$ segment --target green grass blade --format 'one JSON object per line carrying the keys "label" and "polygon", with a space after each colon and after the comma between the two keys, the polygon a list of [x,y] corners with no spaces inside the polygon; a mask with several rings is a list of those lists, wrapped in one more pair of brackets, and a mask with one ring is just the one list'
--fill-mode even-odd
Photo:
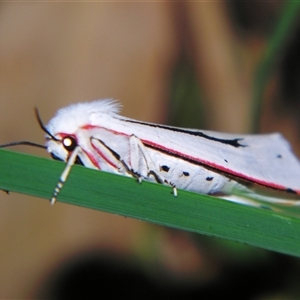
{"label": "green grass blade", "polygon": [[[271,211],[240,205],[216,198],[180,190],[177,199],[171,193],[171,188],[157,184],[145,182],[139,184],[134,179],[89,169],[81,166],[74,166],[68,179],[58,198],[58,201],[113,213],[184,230],[223,238],[288,254],[300,256],[300,219],[289,217],[281,216]],[[0,150],[0,189],[49,199],[64,167],[65,163],[5,150]]]}
{"label": "green grass blade", "polygon": [[267,84],[274,69],[278,61],[281,57],[281,53],[285,50],[286,45],[286,41],[290,38],[293,33],[293,27],[296,28],[295,25],[300,16],[300,1],[287,1],[283,6],[282,13],[280,18],[273,33],[270,38],[265,50],[264,54],[257,68],[256,73],[254,77],[253,90],[253,97],[252,102],[253,106],[252,113],[253,118],[252,121],[252,132],[258,132],[259,126],[259,122],[261,114],[263,102],[262,100]]}

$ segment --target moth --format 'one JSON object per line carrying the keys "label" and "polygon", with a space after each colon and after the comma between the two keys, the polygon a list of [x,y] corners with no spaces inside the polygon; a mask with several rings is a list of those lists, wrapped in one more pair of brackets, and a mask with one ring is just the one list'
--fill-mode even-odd
{"label": "moth", "polygon": [[[59,110],[46,126],[42,122],[36,110],[38,121],[45,134],[45,147],[53,158],[66,162],[66,166],[54,190],[50,204],[54,204],[73,164],[80,164],[86,167],[136,178],[140,182],[145,180],[171,186],[174,195],[177,196],[177,189],[183,189],[199,193],[219,196],[226,199],[246,203],[252,205],[257,199],[269,202],[290,205],[299,204],[295,199],[300,199],[300,163],[292,151],[289,144],[280,133],[252,135],[231,134],[202,130],[181,128],[145,122],[124,117],[119,115],[121,106],[117,101],[109,99],[73,104]],[[24,144],[37,145],[29,142],[21,142],[4,145]],[[277,191],[280,195],[275,196],[268,191]]]}

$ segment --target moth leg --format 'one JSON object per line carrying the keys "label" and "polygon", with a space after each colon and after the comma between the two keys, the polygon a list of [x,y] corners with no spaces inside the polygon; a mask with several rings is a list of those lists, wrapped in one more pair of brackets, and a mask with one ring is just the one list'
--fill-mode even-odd
{"label": "moth leg", "polygon": [[171,183],[170,184],[172,188],[172,192],[175,197],[177,197],[178,194],[177,189],[175,184]]}
{"label": "moth leg", "polygon": [[91,138],[91,142],[97,151],[106,161],[112,168],[116,170],[117,169],[119,173],[123,174],[127,174],[133,176],[131,170],[125,162],[118,153],[106,145],[102,140],[94,138]]}
{"label": "moth leg", "polygon": [[102,140],[94,138],[91,138],[92,145],[96,146],[95,148],[97,151],[102,157],[109,164],[115,169],[117,169],[119,173],[124,174],[137,178],[138,182],[140,183],[142,182],[142,178],[141,174],[140,174],[132,168],[128,166],[128,164],[121,157],[118,153],[106,145]]}
{"label": "moth leg", "polygon": [[154,177],[155,181],[159,183],[165,183],[165,179],[158,174],[155,170],[156,169],[152,160],[148,154],[147,150],[144,145],[139,138],[134,135],[131,135],[129,139],[130,147],[130,161],[133,171],[145,178],[149,178],[150,174]]}
{"label": "moth leg", "polygon": [[153,176],[156,182],[162,184],[167,184],[172,186],[174,196],[177,196],[177,190],[175,185],[168,181],[163,177],[156,172],[156,168],[145,146],[139,138],[134,135],[131,135],[129,140],[130,144],[130,162],[133,169],[135,173],[140,175],[138,178],[139,182],[141,182],[142,178],[148,178],[151,176]]}
{"label": "moth leg", "polygon": [[157,183],[164,184],[168,184],[172,186],[174,196],[177,196],[177,190],[174,184],[170,183],[156,172],[154,164],[147,152],[147,150],[142,142],[136,136],[132,135],[129,139],[130,149],[130,166],[124,161],[118,153],[106,145],[101,139],[91,138],[91,142],[94,147],[97,151],[102,157],[109,164],[115,169],[117,169],[120,173],[129,175],[136,178],[140,184],[144,178],[148,179],[152,175]]}
{"label": "moth leg", "polygon": [[80,148],[81,147],[77,146],[72,153],[68,159],[65,168],[62,173],[58,182],[59,183],[57,183],[51,198],[50,203],[52,206],[56,201],[57,197],[65,182],[70,172],[71,168],[74,164],[80,149]]}

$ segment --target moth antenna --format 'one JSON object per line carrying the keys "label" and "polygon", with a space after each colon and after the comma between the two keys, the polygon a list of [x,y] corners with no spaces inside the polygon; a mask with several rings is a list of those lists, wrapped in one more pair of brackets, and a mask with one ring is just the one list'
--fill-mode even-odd
{"label": "moth antenna", "polygon": [[27,141],[21,141],[17,142],[14,142],[6,144],[0,145],[0,148],[11,147],[9,146],[25,145],[41,148],[45,149],[47,148],[46,146],[31,142]]}
{"label": "moth antenna", "polygon": [[60,141],[50,133],[44,125],[41,119],[37,108],[35,106],[35,114],[41,129],[51,137],[51,139],[55,140],[56,141]]}

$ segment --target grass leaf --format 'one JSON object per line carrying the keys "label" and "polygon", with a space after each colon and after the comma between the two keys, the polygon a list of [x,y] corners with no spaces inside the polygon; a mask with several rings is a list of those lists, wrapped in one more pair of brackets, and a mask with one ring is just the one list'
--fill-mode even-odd
{"label": "grass leaf", "polygon": [[[134,179],[89,169],[81,166],[74,166],[69,177],[58,198],[59,201],[134,218],[188,231],[218,237],[297,256],[300,256],[300,219],[282,216],[269,210],[260,209],[237,204],[213,197],[180,190],[177,199],[171,193],[171,188],[157,184],[146,182],[139,184]],[[6,150],[0,150],[0,189],[7,191],[21,193],[43,198],[50,199],[54,188],[65,165],[64,163],[44,158],[32,156]]]}
{"label": "grass leaf", "polygon": [[271,75],[280,60],[283,53],[287,45],[287,41],[293,36],[294,32],[297,28],[295,25],[299,18],[300,14],[300,1],[287,1],[283,6],[281,15],[267,44],[263,55],[260,62],[257,67],[256,73],[253,79],[253,81],[252,118],[252,126],[253,132],[259,132],[259,122],[261,117],[263,101],[262,100]]}

